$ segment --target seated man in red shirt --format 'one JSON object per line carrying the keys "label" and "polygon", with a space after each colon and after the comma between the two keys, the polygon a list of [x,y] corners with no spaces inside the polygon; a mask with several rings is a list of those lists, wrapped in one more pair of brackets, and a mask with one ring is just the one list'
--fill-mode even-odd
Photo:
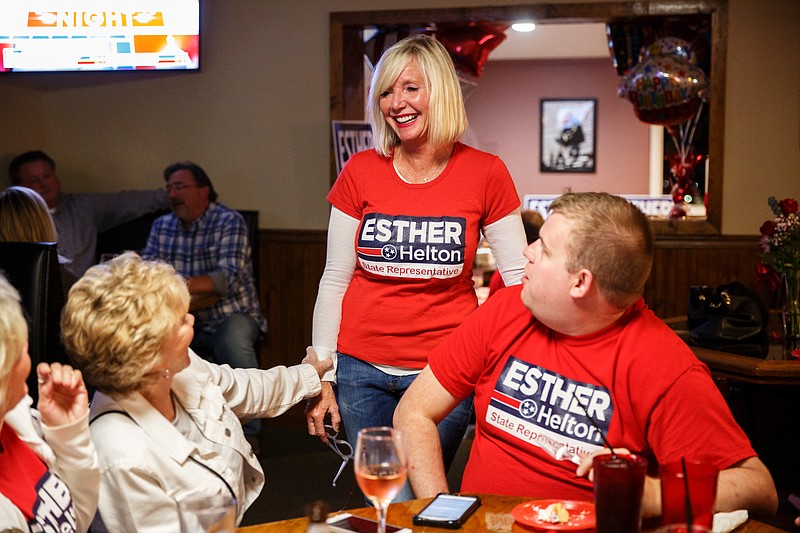
{"label": "seated man in red shirt", "polygon": [[[462,491],[549,498],[593,500],[593,486],[589,476],[593,456],[607,452],[596,424],[616,451],[626,450],[645,456],[651,466],[682,459],[713,464],[720,469],[716,507],[719,512],[743,509],[760,514],[774,514],[778,499],[772,477],[731,415],[708,370],[675,333],[648,309],[641,296],[653,262],[654,236],[646,215],[624,199],[602,193],[568,193],[554,200],[537,240],[524,250],[528,263],[520,286],[501,291],[472,314],[430,354],[428,365],[403,397],[394,415],[394,424],[407,434],[410,482],[417,497],[426,498],[448,489],[439,451],[436,424],[463,398],[475,393],[476,433],[462,481]],[[662,511],[659,479],[646,478],[643,511],[654,517]],[[572,455],[581,459],[578,466],[567,460]]]}

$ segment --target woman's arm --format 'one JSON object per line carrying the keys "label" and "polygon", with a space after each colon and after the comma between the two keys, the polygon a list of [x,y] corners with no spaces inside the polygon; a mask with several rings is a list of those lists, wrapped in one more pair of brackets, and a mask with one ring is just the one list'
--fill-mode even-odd
{"label": "woman's arm", "polygon": [[55,471],[69,488],[76,512],[78,531],[87,531],[97,508],[100,479],[98,461],[94,446],[90,438],[88,417],[89,413],[87,392],[80,370],[74,369],[68,365],[40,363],[36,369],[39,382],[39,397],[38,408],[41,419],[43,436],[55,455]]}
{"label": "woman's arm", "polygon": [[[312,344],[320,359],[335,358],[341,315],[342,300],[355,272],[356,258],[354,242],[359,222],[333,206],[330,217],[328,235],[326,265],[320,281],[313,317]],[[335,381],[335,360],[334,369],[323,377],[323,381]]]}
{"label": "woman's arm", "polygon": [[524,272],[524,267],[527,262],[523,255],[523,251],[528,245],[525,235],[519,208],[495,222],[484,227],[483,232],[504,282],[507,287],[519,283]]}
{"label": "woman's arm", "polygon": [[338,406],[335,400],[331,383],[335,380],[336,350],[341,318],[342,300],[355,272],[356,262],[354,243],[359,224],[358,220],[333,207],[330,216],[328,236],[326,265],[320,283],[313,318],[312,343],[320,359],[332,358],[334,362],[334,368],[323,377],[322,391],[320,395],[310,400],[306,408],[306,414],[309,434],[319,436],[324,441],[327,437],[323,427],[326,416],[330,413],[331,424],[338,429],[340,422]]}

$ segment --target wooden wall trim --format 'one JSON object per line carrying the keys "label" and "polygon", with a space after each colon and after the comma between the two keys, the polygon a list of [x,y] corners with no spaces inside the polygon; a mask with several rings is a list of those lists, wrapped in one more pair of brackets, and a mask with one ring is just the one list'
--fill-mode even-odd
{"label": "wooden wall trim", "polygon": [[268,325],[268,332],[261,346],[261,366],[266,368],[278,365],[293,365],[299,363],[305,353],[305,347],[311,344],[311,324],[319,281],[324,268],[327,236],[327,230],[269,230],[262,229],[259,234],[260,242],[260,300]]}
{"label": "wooden wall trim", "polygon": [[[311,343],[311,324],[318,286],[325,264],[327,234],[326,230],[271,230],[261,229],[259,234],[260,242],[260,294],[262,306],[269,325],[269,331],[262,345],[261,358],[262,367],[297,364],[303,356],[305,348]],[[736,280],[757,291],[768,304],[770,297],[755,281],[756,269],[759,259],[758,236],[678,236],[658,235],[656,239],[655,262],[645,288],[645,299],[650,308],[661,318],[686,315],[689,286],[694,284],[715,286]]]}
{"label": "wooden wall trim", "polygon": [[766,304],[770,301],[770,295],[765,293],[766,289],[756,284],[756,267],[760,259],[757,236],[730,236],[717,235],[691,238],[657,236],[654,262],[652,270],[645,287],[644,297],[649,307],[661,318],[685,315],[687,311],[689,285],[716,286],[734,281],[738,281],[759,293]]}

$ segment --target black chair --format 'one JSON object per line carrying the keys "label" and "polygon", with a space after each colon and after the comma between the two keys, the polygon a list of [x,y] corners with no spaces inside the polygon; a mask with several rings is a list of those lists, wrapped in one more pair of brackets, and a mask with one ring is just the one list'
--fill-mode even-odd
{"label": "black chair", "polygon": [[146,214],[135,219],[116,226],[108,230],[98,234],[96,253],[97,252],[96,262],[100,262],[103,254],[109,254],[116,255],[126,251],[131,251],[140,252],[145,246],[153,223],[155,219],[169,212],[169,210],[163,210]]}
{"label": "black chair", "polygon": [[[160,211],[155,213],[150,213],[128,222],[119,225],[98,235],[97,248],[97,262],[99,262],[103,254],[118,254],[129,250],[139,252],[145,247],[153,221],[160,216],[170,211]],[[259,210],[237,210],[245,219],[248,230],[248,238],[251,248],[252,263],[256,289],[259,287]]]}
{"label": "black chair", "polygon": [[65,301],[56,243],[0,242],[0,270],[6,278],[19,293],[29,328],[29,352],[32,364],[32,371],[28,380],[29,394],[36,399],[37,389],[35,367],[40,362],[59,362],[64,363],[69,361],[60,338],[60,316]]}
{"label": "black chair", "polygon": [[260,264],[259,229],[259,211],[255,210],[238,210],[245,220],[248,230],[248,240],[251,247],[251,258],[255,287],[258,292],[259,287],[259,268]]}

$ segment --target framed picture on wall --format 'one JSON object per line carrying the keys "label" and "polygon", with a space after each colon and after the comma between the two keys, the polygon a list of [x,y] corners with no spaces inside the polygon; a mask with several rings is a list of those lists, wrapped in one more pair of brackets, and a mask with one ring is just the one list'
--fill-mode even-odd
{"label": "framed picture on wall", "polygon": [[540,172],[572,172],[593,173],[596,169],[596,117],[597,99],[542,99],[540,117]]}

